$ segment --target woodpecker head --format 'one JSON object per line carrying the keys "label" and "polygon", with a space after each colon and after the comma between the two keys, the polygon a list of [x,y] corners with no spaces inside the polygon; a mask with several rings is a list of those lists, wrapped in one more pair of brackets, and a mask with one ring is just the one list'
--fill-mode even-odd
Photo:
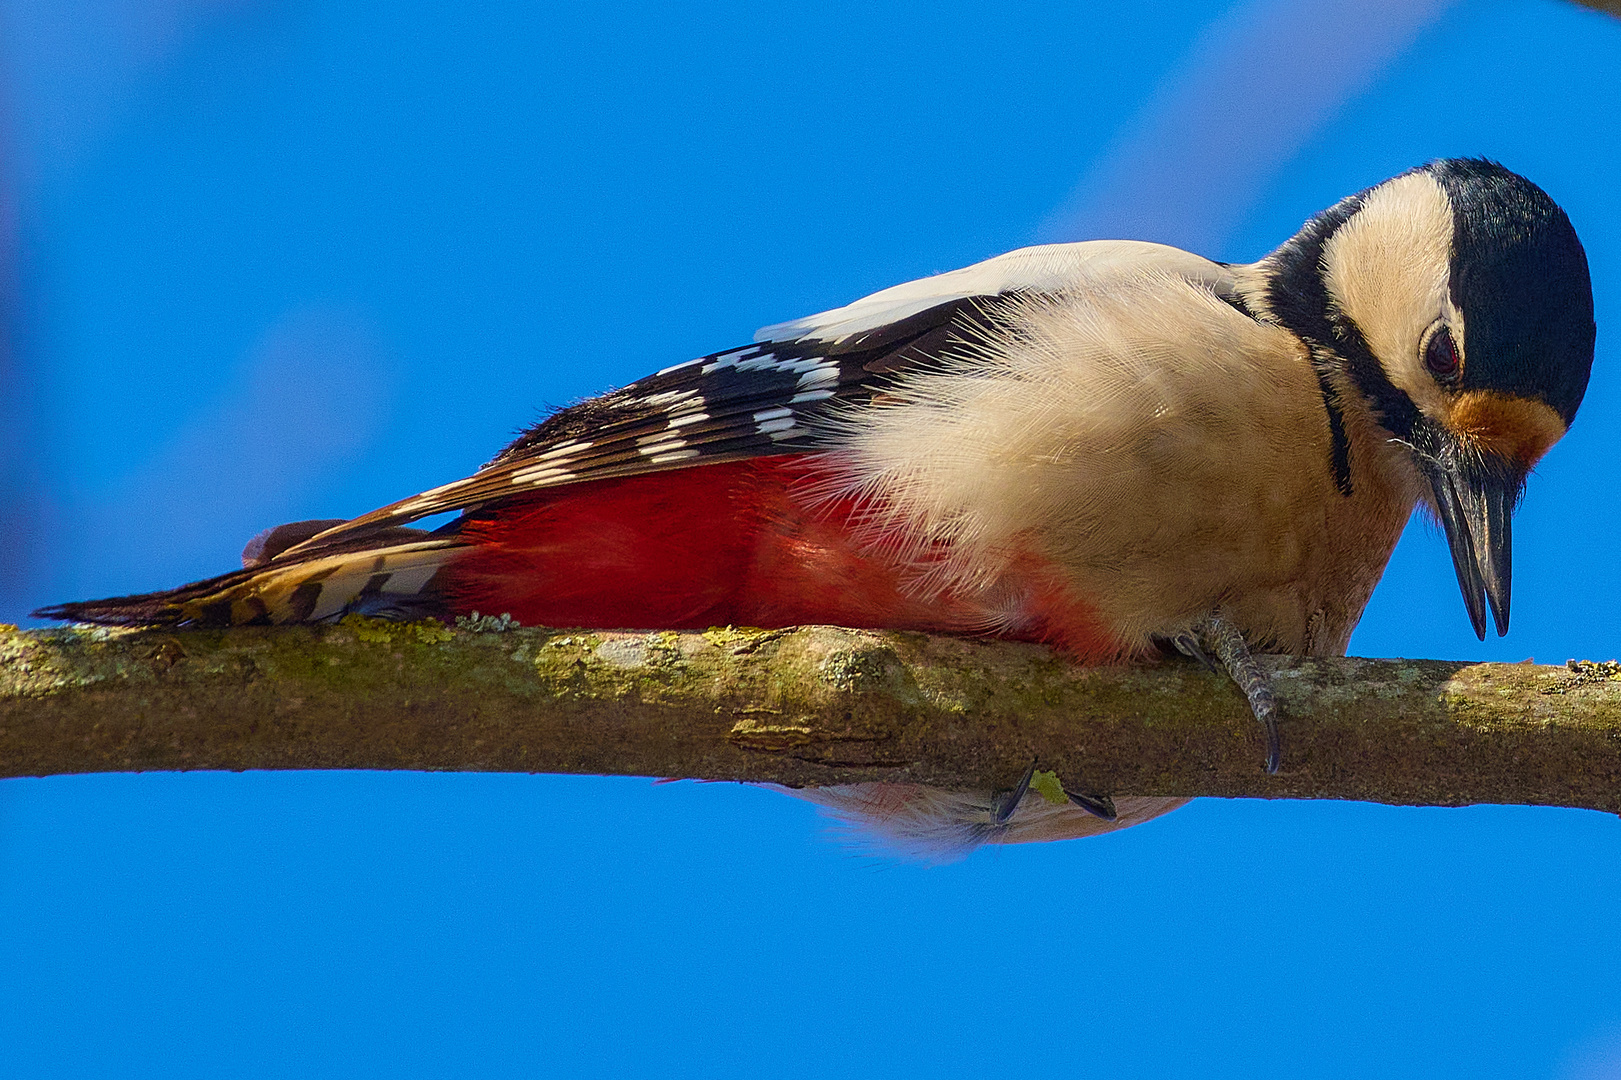
{"label": "woodpecker head", "polygon": [[1500,636],[1508,629],[1511,575],[1511,516],[1530,468],[1569,427],[1586,390],[1596,341],[1592,295],[1585,253],[1565,213],[1535,184],[1493,162],[1472,159],[1441,160],[1396,177],[1326,210],[1259,266],[1266,278],[1265,305],[1278,320],[1312,344],[1319,365],[1362,396],[1393,441],[1405,446],[1428,481],[1474,630],[1484,640],[1488,603]]}

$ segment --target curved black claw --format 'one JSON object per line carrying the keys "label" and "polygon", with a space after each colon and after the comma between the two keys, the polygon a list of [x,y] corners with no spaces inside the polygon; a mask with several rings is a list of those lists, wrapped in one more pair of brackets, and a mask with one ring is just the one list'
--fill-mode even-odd
{"label": "curved black claw", "polygon": [[1096,796],[1077,793],[1066,788],[1065,793],[1071,802],[1091,814],[1110,823],[1117,820],[1117,810],[1111,797],[1107,795]]}
{"label": "curved black claw", "polygon": [[1267,774],[1277,774],[1281,761],[1281,743],[1275,717],[1269,713],[1263,716],[1256,709],[1252,700],[1252,710],[1256,711],[1257,718],[1264,726],[1267,745],[1266,770]]}
{"label": "curved black claw", "polygon": [[1269,679],[1251,655],[1240,631],[1218,613],[1204,622],[1196,633],[1200,642],[1214,652],[1229,675],[1245,695],[1254,716],[1263,726],[1267,743],[1266,771],[1271,775],[1277,772],[1281,762],[1281,742],[1277,725],[1277,704]]}
{"label": "curved black claw", "polygon": [[1183,631],[1170,639],[1172,644],[1181,654],[1199,662],[1210,672],[1215,673],[1221,670],[1218,666],[1205,651],[1197,635],[1191,631]]}
{"label": "curved black claw", "polygon": [[1028,791],[1036,769],[1037,760],[1033,759],[1013,790],[993,796],[991,803],[991,808],[995,824],[1000,825],[1004,824],[1010,819]]}

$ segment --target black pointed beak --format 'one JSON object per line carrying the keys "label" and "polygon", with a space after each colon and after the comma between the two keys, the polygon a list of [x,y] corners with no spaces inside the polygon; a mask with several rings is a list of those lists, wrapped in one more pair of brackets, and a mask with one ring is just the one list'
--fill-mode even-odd
{"label": "black pointed beak", "polygon": [[1446,436],[1438,454],[1420,456],[1420,463],[1430,483],[1439,517],[1444,528],[1460,588],[1477,638],[1486,639],[1486,609],[1489,604],[1498,636],[1505,635],[1509,627],[1511,582],[1511,518],[1525,479],[1525,470],[1500,459],[1468,451]]}

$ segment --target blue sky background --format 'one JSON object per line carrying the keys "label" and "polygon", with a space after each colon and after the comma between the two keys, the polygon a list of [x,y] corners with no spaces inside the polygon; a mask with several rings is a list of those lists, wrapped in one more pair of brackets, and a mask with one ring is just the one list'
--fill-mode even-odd
{"label": "blue sky background", "polygon": [[[1108,5],[530,5],[221,0],[0,0],[0,621],[45,602],[162,587],[230,568],[246,538],[279,520],[349,515],[470,471],[541,410],[750,337],[754,328],[1035,241],[1119,234],[1186,244],[1216,258],[1256,258],[1338,197],[1437,155],[1489,154],[1532,177],[1568,209],[1588,248],[1597,296],[1600,356],[1578,424],[1538,470],[1516,525],[1515,629],[1503,641],[1474,640],[1438,533],[1414,523],[1352,643],[1357,654],[1548,660],[1621,655],[1613,532],[1621,297],[1621,20],[1547,0],[1124,2]],[[152,774],[0,781],[0,1039],[7,1076],[925,1075],[1621,1078],[1621,820],[1583,811],[1208,800],[1114,837],[980,853],[932,869],[856,856],[829,839],[813,808],[752,788],[597,778],[394,774]]]}

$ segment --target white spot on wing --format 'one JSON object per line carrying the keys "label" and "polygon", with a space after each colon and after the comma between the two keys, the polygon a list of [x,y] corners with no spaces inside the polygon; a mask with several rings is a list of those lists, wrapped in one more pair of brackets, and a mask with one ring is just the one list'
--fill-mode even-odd
{"label": "white spot on wing", "polygon": [[752,371],[783,366],[784,362],[779,360],[774,354],[765,353],[761,355],[745,360],[736,365],[738,371]]}
{"label": "white spot on wing", "polygon": [[651,457],[650,462],[654,464],[660,464],[696,458],[700,455],[700,451],[693,449],[687,449],[674,452],[658,454]]}
{"label": "white spot on wing", "polygon": [[537,461],[552,459],[561,456],[569,455],[577,451],[582,451],[593,446],[593,442],[588,440],[569,440],[555,446],[551,449],[534,456]]}
{"label": "white spot on wing", "polygon": [[827,364],[821,364],[801,374],[797,384],[800,389],[807,390],[819,387],[829,383],[836,382],[838,377],[838,370],[835,365]]}
{"label": "white spot on wing", "polygon": [[[785,417],[761,422],[757,424],[757,429],[760,434],[770,434],[776,432],[786,431],[794,427],[796,422],[792,415]],[[791,410],[781,410],[786,413]]]}
{"label": "white spot on wing", "polygon": [[793,415],[793,410],[789,408],[779,408],[755,412],[751,418],[756,422],[764,422],[788,417]]}
{"label": "white spot on wing", "polygon": [[511,478],[511,484],[541,484],[572,477],[576,475],[573,471],[559,466],[535,466],[516,471]]}
{"label": "white spot on wing", "polygon": [[633,399],[626,404],[646,406],[674,411],[686,404],[691,404],[696,398],[696,403],[701,407],[702,399],[697,390],[667,391],[648,395]]}
{"label": "white spot on wing", "polygon": [[457,481],[425,491],[401,504],[392,513],[396,515],[409,515],[441,505],[445,501],[444,496],[455,491],[463,486],[464,481]]}
{"label": "white spot on wing", "polygon": [[396,507],[392,514],[404,516],[415,514],[434,507],[440,505],[441,500],[424,495],[416,497],[405,502]]}
{"label": "white spot on wing", "polygon": [[700,370],[700,374],[710,374],[722,367],[731,367],[736,366],[740,358],[746,354],[755,356],[759,351],[758,347],[746,347],[744,348],[717,355],[713,360],[703,366]]}

